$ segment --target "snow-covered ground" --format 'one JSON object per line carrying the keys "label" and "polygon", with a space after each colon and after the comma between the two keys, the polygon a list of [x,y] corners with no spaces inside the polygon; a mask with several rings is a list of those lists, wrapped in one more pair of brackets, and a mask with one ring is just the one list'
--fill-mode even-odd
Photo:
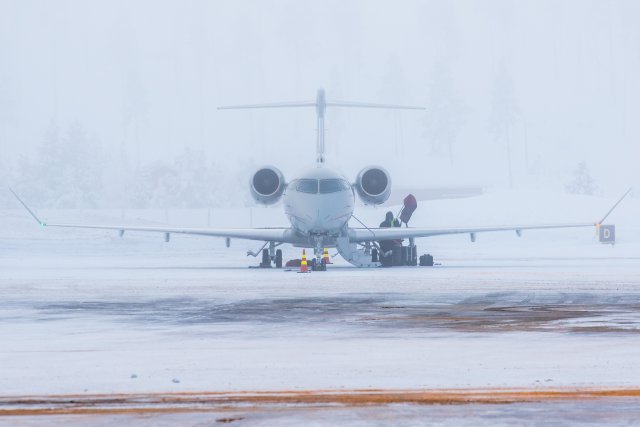
{"label": "snow-covered ground", "polygon": [[[247,269],[258,261],[244,255],[258,244],[234,241],[228,250],[221,239],[175,236],[167,245],[159,234],[129,233],[121,240],[115,232],[42,229],[21,209],[0,212],[0,380],[2,396],[67,394],[136,393],[200,391],[266,391],[289,390],[601,387],[640,387],[640,199],[629,198],[606,222],[617,224],[618,242],[614,247],[598,244],[591,229],[528,232],[520,239],[513,233],[482,234],[474,244],[465,235],[418,240],[420,252],[431,252],[442,265],[432,268],[354,269],[337,257],[329,272],[303,275],[290,271]],[[562,195],[501,193],[466,199],[435,201],[421,205],[413,220],[413,226],[484,225],[562,222],[598,220],[616,200]],[[129,211],[39,212],[48,220],[62,219],[95,223],[169,222],[184,225],[240,226],[285,225],[279,209],[254,210],[138,212]],[[358,216],[371,225],[379,222],[385,211],[361,209]],[[298,249],[285,248],[285,258],[299,257]]]}

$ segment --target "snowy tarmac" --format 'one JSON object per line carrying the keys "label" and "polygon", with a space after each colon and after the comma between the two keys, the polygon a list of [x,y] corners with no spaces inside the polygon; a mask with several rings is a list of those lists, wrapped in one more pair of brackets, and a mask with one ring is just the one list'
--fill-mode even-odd
{"label": "snowy tarmac", "polygon": [[[168,424],[296,425],[302,422],[329,426],[338,419],[349,425],[442,423],[456,425],[487,425],[562,420],[616,424],[640,422],[640,253],[639,232],[632,228],[615,248],[597,244],[590,231],[570,230],[553,235],[553,245],[548,234],[521,240],[510,236],[487,237],[473,246],[464,239],[430,240],[430,250],[442,264],[433,268],[353,269],[338,258],[328,273],[298,274],[294,271],[247,269],[258,261],[245,257],[246,244],[227,249],[219,239],[175,238],[167,246],[159,236],[135,235],[123,239],[106,232],[39,230],[17,211],[3,214],[11,225],[0,235],[0,342],[0,424],[37,425],[46,415],[47,423],[113,425],[127,420],[149,425]],[[462,398],[455,406],[443,401],[345,400],[299,402],[299,394],[342,393],[344,397],[370,390],[384,395],[479,390],[481,394],[525,392],[526,396],[509,403]],[[294,400],[255,405],[251,400],[208,404],[192,400],[186,407],[175,404],[176,396],[213,393],[249,395],[260,393],[270,395],[293,392]],[[122,405],[96,411],[95,399],[120,395]],[[563,399],[532,397],[532,392],[554,390],[568,393]],[[70,395],[79,411],[68,411],[64,398]],[[285,248],[285,258],[297,257],[295,249]],[[160,393],[171,398],[157,400]]]}

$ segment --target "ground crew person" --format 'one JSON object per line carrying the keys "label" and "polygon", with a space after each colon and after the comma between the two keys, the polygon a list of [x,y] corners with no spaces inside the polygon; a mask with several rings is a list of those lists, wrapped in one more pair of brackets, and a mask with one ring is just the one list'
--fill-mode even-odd
{"label": "ground crew person", "polygon": [[389,210],[386,214],[385,220],[381,223],[379,227],[381,228],[400,227],[400,221],[397,219],[395,219],[393,213]]}
{"label": "ground crew person", "polygon": [[[394,240],[379,241],[380,251],[380,261],[383,266],[388,267],[392,266],[392,262],[393,258],[392,255],[393,247],[398,243]],[[382,228],[400,227],[401,225],[399,220],[394,218],[393,212],[389,211],[386,214],[385,220],[381,223],[379,227]]]}

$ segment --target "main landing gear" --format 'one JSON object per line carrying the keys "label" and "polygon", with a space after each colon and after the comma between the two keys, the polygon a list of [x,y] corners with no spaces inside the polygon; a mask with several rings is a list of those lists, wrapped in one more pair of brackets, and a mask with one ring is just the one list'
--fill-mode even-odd
{"label": "main landing gear", "polygon": [[[265,242],[262,248],[258,252],[248,251],[246,256],[252,256],[257,257],[260,252],[262,256],[259,268],[282,268],[282,262],[283,258],[281,249],[276,249],[276,247],[280,245],[273,242]],[[268,244],[269,248],[265,248]]]}
{"label": "main landing gear", "polygon": [[268,249],[262,249],[262,260],[260,264],[260,268],[271,268],[272,264],[277,268],[282,268],[282,250],[277,249],[273,258],[271,256]]}

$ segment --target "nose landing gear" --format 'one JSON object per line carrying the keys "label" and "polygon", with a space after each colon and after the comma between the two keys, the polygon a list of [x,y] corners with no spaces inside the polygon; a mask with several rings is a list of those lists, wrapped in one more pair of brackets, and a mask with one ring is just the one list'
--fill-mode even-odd
{"label": "nose landing gear", "polygon": [[327,271],[327,265],[324,259],[320,258],[316,258],[312,259],[310,264],[311,266],[311,270],[314,271]]}
{"label": "nose landing gear", "polygon": [[322,236],[317,236],[315,239],[314,258],[311,262],[311,267],[312,271],[327,271],[327,260],[323,257],[325,249],[324,246],[324,241]]}

